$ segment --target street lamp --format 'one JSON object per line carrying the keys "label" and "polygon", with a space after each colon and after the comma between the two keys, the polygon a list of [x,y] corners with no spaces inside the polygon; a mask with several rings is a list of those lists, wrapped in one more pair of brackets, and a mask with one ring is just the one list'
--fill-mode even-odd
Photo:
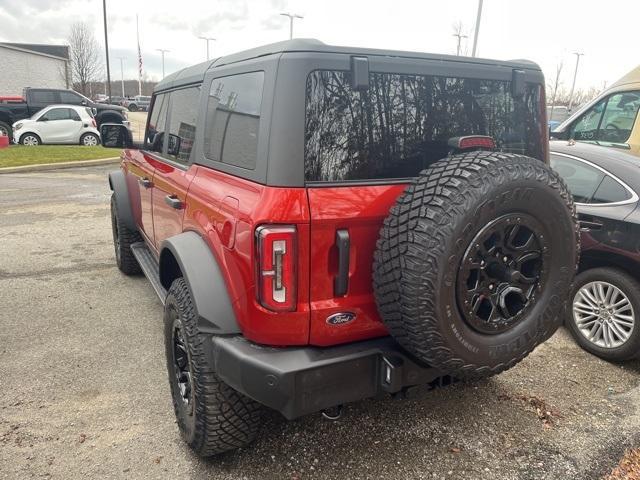
{"label": "street lamp", "polygon": [[477,17],[476,21],[474,38],[472,52],[472,57],[476,57],[478,37],[479,37],[479,33],[481,18],[482,14],[483,0],[479,0],[478,4]]}
{"label": "street lamp", "polygon": [[106,0],[103,0],[103,14],[104,28],[105,42],[106,64],[107,82],[107,86],[108,96],[111,97],[111,82],[109,60],[108,33],[107,28],[107,19]]}
{"label": "street lamp", "polygon": [[305,17],[296,14],[286,13],[280,13],[281,16],[285,16],[289,18],[290,24],[290,39],[294,38],[293,37],[293,25],[294,19],[299,18],[297,19],[302,19]]}
{"label": "street lamp", "polygon": [[578,69],[580,57],[584,55],[583,53],[575,52],[574,51],[574,55],[576,55],[576,62],[573,80],[570,96],[568,108],[568,110],[570,113],[573,105],[573,97],[575,86]]}
{"label": "street lamp", "polygon": [[125,57],[115,57],[120,60],[121,72],[121,82],[122,96],[124,99],[125,95],[124,79],[123,66],[123,62],[125,59]]}
{"label": "street lamp", "polygon": [[206,57],[208,61],[210,59],[210,55],[209,42],[212,41],[216,41],[216,38],[201,36],[198,37],[198,38],[206,41]]}
{"label": "street lamp", "polygon": [[165,53],[170,52],[170,50],[164,49],[155,49],[160,52],[161,52],[162,60],[162,78],[166,77],[165,76]]}

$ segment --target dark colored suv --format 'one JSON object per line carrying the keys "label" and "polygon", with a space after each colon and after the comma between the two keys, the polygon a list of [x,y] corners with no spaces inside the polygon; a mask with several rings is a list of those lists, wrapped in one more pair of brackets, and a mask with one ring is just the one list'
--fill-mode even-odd
{"label": "dark colored suv", "polygon": [[513,366],[555,331],[562,319],[577,262],[577,227],[572,200],[562,180],[549,167],[543,76],[536,64],[328,46],[315,40],[293,40],[227,56],[177,72],[158,83],[152,98],[143,146],[133,144],[128,129],[114,124],[101,127],[104,146],[125,147],[121,169],[111,174],[113,233],[118,266],[126,275],[144,271],[163,302],[167,365],[178,425],[188,444],[200,455],[211,455],[248,444],[257,433],[265,406],[293,418],[386,392],[396,394],[445,379],[490,376]]}

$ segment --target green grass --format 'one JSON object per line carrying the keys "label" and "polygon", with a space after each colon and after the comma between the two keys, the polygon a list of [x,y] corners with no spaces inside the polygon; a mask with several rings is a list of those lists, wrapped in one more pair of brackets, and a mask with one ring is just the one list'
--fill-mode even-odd
{"label": "green grass", "polygon": [[102,146],[91,147],[83,146],[56,146],[52,145],[34,146],[11,145],[8,148],[0,149],[0,168],[7,167],[65,162],[98,159],[116,157],[120,156],[120,150],[103,148]]}

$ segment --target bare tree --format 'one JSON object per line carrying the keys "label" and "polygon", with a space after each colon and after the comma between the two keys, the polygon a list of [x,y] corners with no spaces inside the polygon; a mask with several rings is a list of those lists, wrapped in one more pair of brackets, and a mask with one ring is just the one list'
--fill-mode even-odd
{"label": "bare tree", "polygon": [[68,39],[70,50],[71,73],[74,84],[78,86],[82,94],[87,95],[87,91],[89,83],[97,79],[102,72],[103,65],[100,59],[100,46],[95,38],[92,30],[88,24],[81,22],[72,24]]}
{"label": "bare tree", "polygon": [[560,77],[563,67],[563,61],[561,60],[556,67],[556,73],[555,80],[551,85],[547,85],[547,89],[553,91],[551,102],[551,111],[549,115],[553,119],[553,114],[556,103],[557,95],[560,84]]}
{"label": "bare tree", "polygon": [[[457,42],[456,55],[460,56],[461,52],[466,56],[466,47],[462,51],[462,38],[467,39],[468,35],[464,34],[464,29],[463,24],[460,20],[452,24],[453,31],[454,33],[452,35],[457,38]],[[465,43],[466,45],[466,40]]]}

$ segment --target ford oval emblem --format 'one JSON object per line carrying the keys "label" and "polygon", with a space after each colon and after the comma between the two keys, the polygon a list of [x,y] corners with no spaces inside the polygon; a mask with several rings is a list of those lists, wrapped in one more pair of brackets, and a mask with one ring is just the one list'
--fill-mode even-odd
{"label": "ford oval emblem", "polygon": [[340,312],[331,315],[327,318],[326,322],[331,325],[340,325],[348,323],[354,320],[356,316],[353,312]]}

